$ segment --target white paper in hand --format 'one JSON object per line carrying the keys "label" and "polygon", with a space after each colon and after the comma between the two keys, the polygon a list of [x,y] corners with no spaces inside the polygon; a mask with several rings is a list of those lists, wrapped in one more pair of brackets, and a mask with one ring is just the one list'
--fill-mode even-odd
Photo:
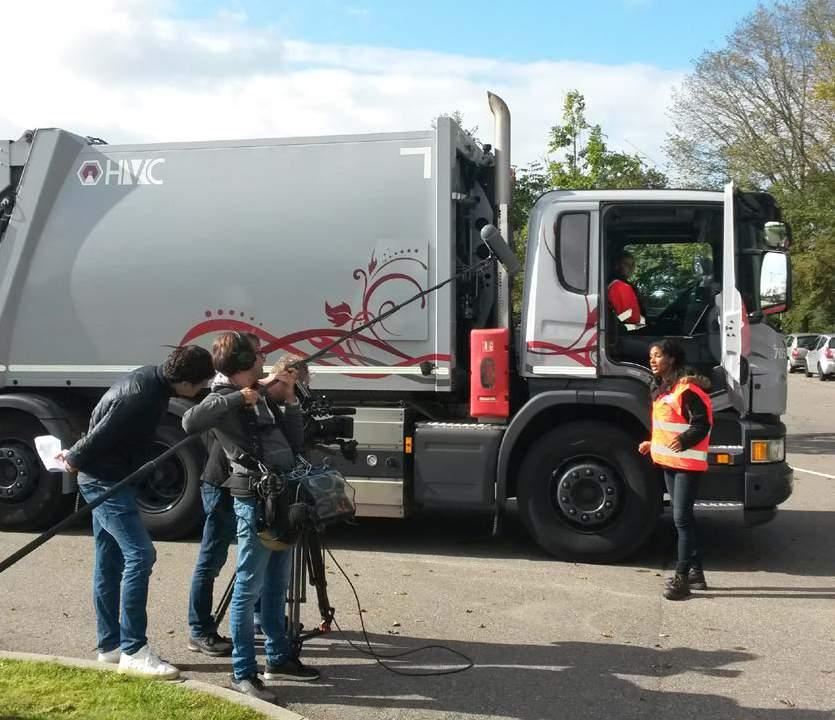
{"label": "white paper in hand", "polygon": [[56,459],[56,456],[62,452],[61,440],[51,435],[39,436],[34,438],[36,449],[41,460],[48,471],[53,472],[64,472],[64,466],[62,462]]}

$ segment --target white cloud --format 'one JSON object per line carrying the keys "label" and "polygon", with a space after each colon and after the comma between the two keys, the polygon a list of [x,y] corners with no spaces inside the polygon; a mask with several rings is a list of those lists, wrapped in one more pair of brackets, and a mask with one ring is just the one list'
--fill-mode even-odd
{"label": "white cloud", "polygon": [[658,160],[669,123],[666,113],[672,87],[681,79],[681,73],[646,65],[609,66],[565,61],[515,63],[480,57],[355,46],[318,45],[284,38],[278,27],[254,28],[243,15],[229,13],[199,20],[177,19],[167,0],[86,0],[81,13],[76,3],[31,0],[4,8],[4,26],[15,30],[4,34],[3,51],[8,61],[0,104],[0,138],[15,138],[24,128],[56,126],[118,142],[182,140],[414,130],[424,128],[440,113],[461,110],[468,126],[476,124],[487,142],[493,127],[486,102],[487,89],[501,94],[511,107],[515,164],[524,164],[542,155],[548,130],[560,117],[564,91],[575,87],[585,93],[590,120],[601,123],[613,147],[632,151],[628,142]]}

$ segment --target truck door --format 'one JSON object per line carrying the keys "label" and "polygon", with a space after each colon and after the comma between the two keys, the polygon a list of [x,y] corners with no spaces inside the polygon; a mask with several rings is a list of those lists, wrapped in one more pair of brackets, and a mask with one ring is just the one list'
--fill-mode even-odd
{"label": "truck door", "polygon": [[721,364],[725,372],[728,393],[731,404],[740,412],[744,412],[746,408],[745,390],[743,380],[743,362],[743,323],[745,322],[742,296],[737,288],[736,268],[735,215],[734,209],[735,192],[734,183],[728,183],[724,190],[724,211],[722,261],[721,324]]}
{"label": "truck door", "polygon": [[598,276],[593,270],[599,263],[599,231],[598,226],[599,202],[577,202],[567,193],[554,193],[550,202],[542,200],[531,216],[525,300],[522,319],[521,368],[526,377],[593,377],[597,375],[598,352]]}

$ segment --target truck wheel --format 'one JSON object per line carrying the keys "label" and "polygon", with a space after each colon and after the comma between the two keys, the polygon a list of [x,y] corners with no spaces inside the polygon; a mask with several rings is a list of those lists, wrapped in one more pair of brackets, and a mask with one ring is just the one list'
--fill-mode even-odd
{"label": "truck wheel", "polygon": [[48,434],[45,428],[33,417],[24,412],[4,411],[0,417],[0,528],[7,530],[31,531],[45,528],[56,522],[66,509],[65,498],[62,493],[62,474],[47,472],[40,460],[34,447],[34,437]]}
{"label": "truck wheel", "polygon": [[588,421],[554,428],[532,445],[522,463],[518,483],[518,505],[523,522],[534,539],[549,553],[560,559],[588,562],[613,562],[624,558],[640,547],[653,532],[662,509],[662,491],[655,475],[637,451],[637,441],[631,436],[608,423]]}
{"label": "truck wheel", "polygon": [[[156,539],[177,539],[190,535],[202,523],[203,515],[200,487],[200,476],[205,463],[205,453],[201,444],[195,441],[180,449],[175,455],[158,466],[151,475],[138,485],[137,502],[144,522],[150,534]],[[186,437],[179,425],[179,419],[167,415],[158,428],[151,448],[145,460],[154,458]]]}

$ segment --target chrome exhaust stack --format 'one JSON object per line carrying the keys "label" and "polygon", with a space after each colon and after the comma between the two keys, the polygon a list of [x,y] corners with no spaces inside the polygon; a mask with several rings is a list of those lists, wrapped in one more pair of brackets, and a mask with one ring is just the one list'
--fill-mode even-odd
{"label": "chrome exhaust stack", "polygon": [[[511,183],[511,164],[510,159],[511,127],[510,112],[504,100],[494,93],[488,92],[488,101],[494,120],[495,188],[495,203],[498,209],[497,226],[500,236],[512,248],[512,230],[509,223],[509,215],[512,194]],[[498,307],[497,318],[499,327],[511,327],[511,281],[506,269],[500,265],[498,269]]]}

